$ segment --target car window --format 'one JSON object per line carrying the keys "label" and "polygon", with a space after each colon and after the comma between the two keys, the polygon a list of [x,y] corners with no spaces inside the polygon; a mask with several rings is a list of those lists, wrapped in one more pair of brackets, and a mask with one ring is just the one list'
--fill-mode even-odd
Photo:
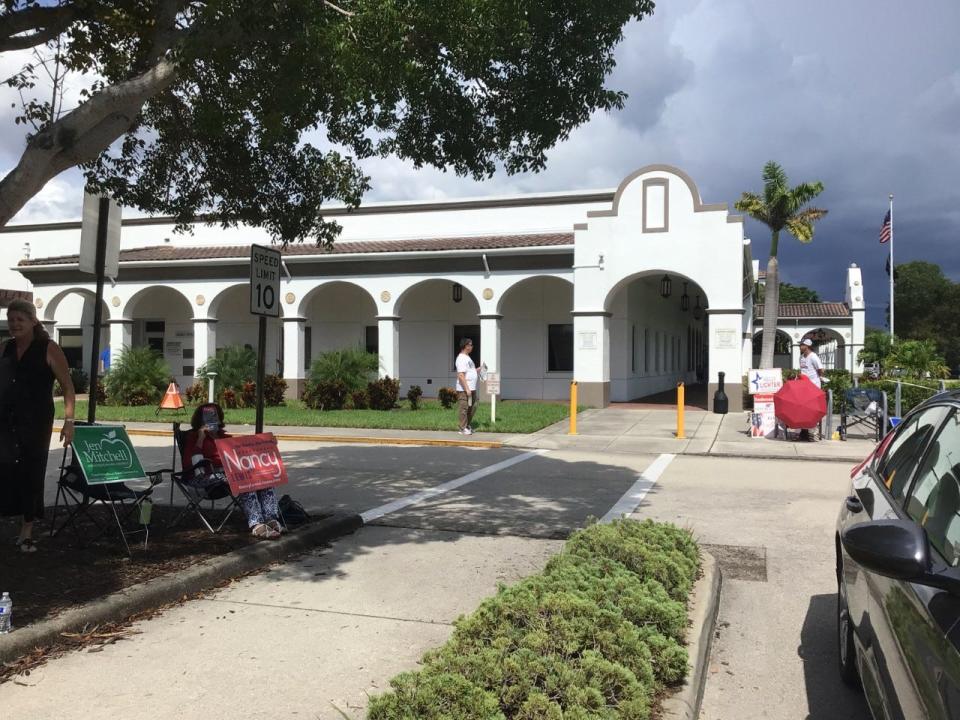
{"label": "car window", "polygon": [[949,418],[941,431],[932,442],[919,470],[906,506],[908,515],[925,528],[930,543],[950,565],[956,566],[960,560],[960,416],[955,411]]}
{"label": "car window", "polygon": [[902,501],[908,489],[909,481],[920,459],[920,455],[949,410],[941,405],[926,409],[914,415],[900,428],[876,467],[877,474],[896,501]]}

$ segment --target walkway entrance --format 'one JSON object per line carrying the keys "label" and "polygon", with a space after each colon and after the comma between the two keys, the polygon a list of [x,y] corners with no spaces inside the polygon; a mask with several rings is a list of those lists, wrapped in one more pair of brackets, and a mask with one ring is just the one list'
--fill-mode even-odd
{"label": "walkway entrance", "polygon": [[[676,388],[631,400],[627,402],[615,402],[610,404],[616,407],[646,409],[662,409],[676,406]],[[685,408],[693,410],[708,410],[707,386],[703,384],[686,385],[685,392]]]}

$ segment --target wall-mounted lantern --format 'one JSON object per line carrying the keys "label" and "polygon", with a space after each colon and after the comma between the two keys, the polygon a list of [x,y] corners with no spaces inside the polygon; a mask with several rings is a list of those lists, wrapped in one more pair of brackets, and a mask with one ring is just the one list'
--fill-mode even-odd
{"label": "wall-mounted lantern", "polygon": [[453,302],[458,303],[462,301],[463,295],[463,290],[462,286],[458,283],[454,283],[452,287],[452,296]]}
{"label": "wall-mounted lantern", "polygon": [[680,304],[681,310],[685,312],[689,310],[690,306],[689,300],[689,296],[687,293],[687,289],[688,283],[684,281],[684,291],[680,299]]}
{"label": "wall-mounted lantern", "polygon": [[672,282],[669,276],[665,274],[660,282],[660,293],[661,297],[665,299],[670,297],[672,292]]}
{"label": "wall-mounted lantern", "polygon": [[699,293],[696,297],[696,302],[695,306],[693,310],[693,314],[694,318],[698,320],[702,318],[703,314],[703,309],[701,306]]}

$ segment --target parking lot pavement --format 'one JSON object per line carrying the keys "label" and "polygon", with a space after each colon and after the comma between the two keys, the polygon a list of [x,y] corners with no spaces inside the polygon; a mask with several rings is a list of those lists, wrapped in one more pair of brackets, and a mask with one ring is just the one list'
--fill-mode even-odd
{"label": "parking lot pavement", "polygon": [[840,463],[812,463],[808,461],[724,459],[680,456],[674,459],[633,516],[672,522],[692,529],[699,541],[718,557],[724,575],[717,634],[714,640],[700,720],[768,718],[774,720],[869,720],[870,714],[862,695],[845,687],[838,677],[835,632],[836,584],[834,572],[834,523],[849,480],[849,465]]}

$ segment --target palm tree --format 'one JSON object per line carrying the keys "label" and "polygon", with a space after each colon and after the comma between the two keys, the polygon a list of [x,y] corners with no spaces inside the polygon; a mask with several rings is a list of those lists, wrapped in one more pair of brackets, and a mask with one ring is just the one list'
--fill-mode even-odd
{"label": "palm tree", "polygon": [[826,215],[827,210],[805,206],[824,190],[822,182],[802,183],[791,189],[786,174],[780,165],[771,161],[766,164],[763,171],[764,189],[762,196],[746,191],[735,204],[736,208],[768,226],[772,235],[766,278],[762,348],[760,359],[760,368],[772,368],[778,316],[779,296],[780,288],[777,255],[780,231],[785,230],[803,244],[812,242],[814,231],[813,223]]}

